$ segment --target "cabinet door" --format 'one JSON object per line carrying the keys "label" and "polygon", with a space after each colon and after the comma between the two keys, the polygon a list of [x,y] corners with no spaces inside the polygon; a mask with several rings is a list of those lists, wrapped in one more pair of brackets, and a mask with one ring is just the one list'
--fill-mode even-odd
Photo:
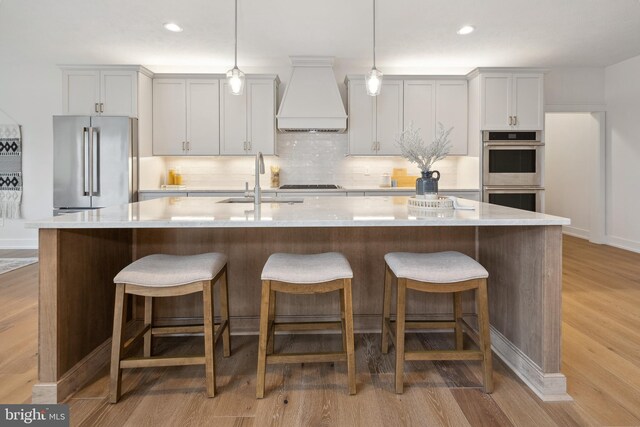
{"label": "cabinet door", "polygon": [[403,81],[383,81],[381,92],[376,98],[376,139],[379,148],[377,154],[382,155],[399,155],[400,151],[395,142],[403,128]]}
{"label": "cabinet door", "polygon": [[467,115],[468,101],[467,80],[443,80],[436,83],[436,100],[435,117],[436,125],[441,122],[445,130],[453,127],[450,137],[451,144],[450,155],[467,155]]}
{"label": "cabinet door", "polygon": [[186,138],[186,84],[185,80],[179,79],[155,79],[153,82],[153,155],[181,155],[186,154],[185,148]]}
{"label": "cabinet door", "polygon": [[275,154],[275,85],[273,80],[248,80],[245,90],[247,94],[247,129],[248,153],[253,154],[261,152],[265,155],[271,155]]}
{"label": "cabinet door", "polygon": [[186,129],[187,151],[187,155],[218,155],[220,152],[220,123],[219,108],[220,104],[219,95],[219,80],[209,79],[195,79],[186,81]]}
{"label": "cabinet door", "polygon": [[542,130],[544,121],[543,100],[543,76],[540,74],[513,74],[513,106],[512,115],[515,116],[515,128],[523,130]]}
{"label": "cabinet door", "polygon": [[101,111],[101,115],[137,117],[137,73],[134,71],[101,71],[100,74],[100,101],[102,105]]}
{"label": "cabinet door", "polygon": [[245,148],[247,140],[247,90],[246,86],[242,95],[232,95],[229,90],[227,81],[222,81],[220,89],[220,154],[227,155],[244,155],[248,153]]}
{"label": "cabinet door", "polygon": [[374,147],[375,135],[375,97],[367,95],[364,79],[360,80],[351,80],[348,84],[348,102],[349,106],[348,125],[349,150],[351,155],[370,155],[377,154]]}
{"label": "cabinet door", "polygon": [[435,121],[436,96],[436,82],[431,80],[408,80],[404,82],[404,129],[406,129],[412,124],[414,129],[420,129],[420,134],[424,141],[428,143],[432,141],[435,135],[436,124]]}
{"label": "cabinet door", "polygon": [[99,112],[97,106],[100,101],[100,75],[99,71],[93,70],[63,70],[63,114],[68,115],[94,115]]}
{"label": "cabinet door", "polygon": [[509,122],[509,118],[512,114],[511,101],[512,82],[510,74],[490,74],[481,76],[481,118],[482,130],[508,130],[512,129]]}

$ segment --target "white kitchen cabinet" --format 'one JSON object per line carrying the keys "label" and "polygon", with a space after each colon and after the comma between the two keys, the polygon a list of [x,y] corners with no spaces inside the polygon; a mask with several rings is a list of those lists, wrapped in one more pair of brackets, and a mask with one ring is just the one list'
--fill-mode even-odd
{"label": "white kitchen cabinet", "polygon": [[109,68],[103,69],[95,68],[63,68],[63,115],[104,115],[138,117],[138,71],[134,69],[117,69]]}
{"label": "white kitchen cabinet", "polygon": [[394,141],[403,128],[403,80],[383,80],[380,96],[372,97],[367,95],[363,77],[362,79],[348,79],[349,115],[349,149],[351,155],[399,155],[399,150]]}
{"label": "white kitchen cabinet", "polygon": [[481,74],[481,130],[542,130],[544,118],[543,91],[543,73],[495,73]]}
{"label": "white kitchen cabinet", "polygon": [[156,78],[153,82],[153,155],[219,155],[219,101],[220,81],[215,79]]}
{"label": "white kitchen cabinet", "polygon": [[388,197],[413,196],[416,194],[415,190],[407,190],[405,191],[401,190],[392,190],[388,191],[379,191],[365,192],[365,196],[370,197]]}
{"label": "white kitchen cabinet", "polygon": [[467,84],[466,80],[450,79],[452,80],[404,80],[404,129],[408,128],[412,122],[414,129],[419,128],[422,137],[426,143],[433,141],[436,136],[438,123],[442,123],[445,129],[454,128],[450,135],[451,146],[450,155],[467,155],[467,113],[468,105]]}
{"label": "white kitchen cabinet", "polygon": [[245,88],[242,95],[232,95],[229,91],[226,80],[222,82],[220,96],[220,155],[251,155],[261,152],[265,155],[275,155],[275,123],[277,86],[279,82],[277,76],[251,77],[245,80]]}

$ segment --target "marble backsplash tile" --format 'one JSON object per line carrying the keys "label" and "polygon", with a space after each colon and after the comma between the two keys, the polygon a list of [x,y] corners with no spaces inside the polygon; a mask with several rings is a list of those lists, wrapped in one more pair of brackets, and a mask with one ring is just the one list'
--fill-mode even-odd
{"label": "marble backsplash tile", "polygon": [[[363,186],[378,187],[383,173],[391,173],[394,168],[406,168],[409,175],[420,175],[417,167],[401,157],[371,157],[348,156],[348,134],[322,134],[288,133],[277,135],[277,156],[265,156],[266,173],[260,177],[261,186],[266,187],[270,185],[270,165],[277,165],[281,167],[280,184],[338,184],[344,186]],[[184,184],[191,187],[214,188],[244,188],[244,183],[248,181],[251,188],[254,184],[254,157],[219,157],[164,157],[165,170],[174,167],[180,168]],[[478,159],[471,157],[450,157],[439,162],[434,166],[442,175],[440,188],[478,188]],[[158,182],[155,178],[147,182]],[[159,179],[164,183],[164,176]]]}

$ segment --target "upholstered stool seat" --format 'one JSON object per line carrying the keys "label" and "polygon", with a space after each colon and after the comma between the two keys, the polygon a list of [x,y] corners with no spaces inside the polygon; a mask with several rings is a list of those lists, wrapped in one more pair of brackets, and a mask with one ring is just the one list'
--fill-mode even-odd
{"label": "upholstered stool seat", "polygon": [[384,258],[387,264],[396,277],[410,279],[423,282],[440,283],[452,283],[484,278],[488,278],[488,273],[484,267],[470,257],[461,253],[452,251],[447,252],[429,253],[412,253],[398,252],[386,254]]}
{"label": "upholstered stool seat", "polygon": [[[490,341],[487,284],[488,273],[486,269],[472,258],[461,253],[451,251],[435,253],[389,253],[385,255],[386,269],[383,298],[382,351],[385,355],[388,351],[390,337],[396,349],[396,360],[395,383],[396,393],[403,393],[403,376],[405,360],[478,360],[483,362],[483,376],[485,392],[491,393],[493,389],[491,347]],[[406,321],[406,293],[407,289],[430,293],[453,293],[453,320]],[[405,351],[405,329],[440,329],[449,328],[454,329],[456,350]],[[461,292],[474,290],[476,294],[478,325],[477,333],[463,317]],[[391,318],[391,284],[396,283],[396,319],[394,323]],[[470,349],[465,351],[463,337],[464,332],[478,345],[478,350]]]}
{"label": "upholstered stool seat", "polygon": [[[214,349],[219,337],[223,336],[223,353],[225,357],[230,356],[230,341],[227,275],[227,256],[219,253],[207,253],[198,255],[182,256],[160,254],[150,255],[137,260],[122,269],[113,279],[116,286],[112,348],[110,390],[110,401],[115,404],[120,399],[122,369],[131,368],[194,365],[205,365],[207,394],[212,398],[215,394],[215,370]],[[157,327],[153,323],[153,298],[185,295],[202,291],[204,324]],[[154,335],[171,334],[201,334],[204,333],[205,349],[204,356],[180,357],[164,357],[152,356],[152,339]],[[127,294],[144,296],[144,326],[126,345],[123,336],[126,323],[127,303]],[[213,317],[214,304],[213,297],[213,288],[216,283],[220,283],[220,307],[222,322],[218,325],[214,324]],[[125,354],[140,338],[144,338],[143,357],[123,358]]]}
{"label": "upholstered stool seat", "polygon": [[[352,297],[351,281],[353,273],[348,260],[340,253],[331,252],[316,254],[298,254],[276,253],[271,255],[265,264],[261,277],[262,285],[261,310],[256,394],[258,398],[264,397],[266,368],[266,364],[283,363],[326,362],[347,361],[348,385],[350,395],[356,393]],[[276,322],[276,291],[291,294],[320,294],[339,290],[340,298],[340,320],[333,322]],[[337,329],[342,331],[343,345],[343,352],[297,353],[274,353],[275,331],[307,331]]]}

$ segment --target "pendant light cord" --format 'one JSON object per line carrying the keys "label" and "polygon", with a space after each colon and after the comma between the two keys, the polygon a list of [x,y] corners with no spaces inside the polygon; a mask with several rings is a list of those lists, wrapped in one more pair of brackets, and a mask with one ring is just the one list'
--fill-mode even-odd
{"label": "pendant light cord", "polygon": [[237,34],[238,18],[238,0],[235,0],[235,36],[234,57],[234,68],[237,68],[237,50],[238,38]]}
{"label": "pendant light cord", "polygon": [[376,2],[377,1],[373,0],[373,67],[375,70],[376,58]]}

